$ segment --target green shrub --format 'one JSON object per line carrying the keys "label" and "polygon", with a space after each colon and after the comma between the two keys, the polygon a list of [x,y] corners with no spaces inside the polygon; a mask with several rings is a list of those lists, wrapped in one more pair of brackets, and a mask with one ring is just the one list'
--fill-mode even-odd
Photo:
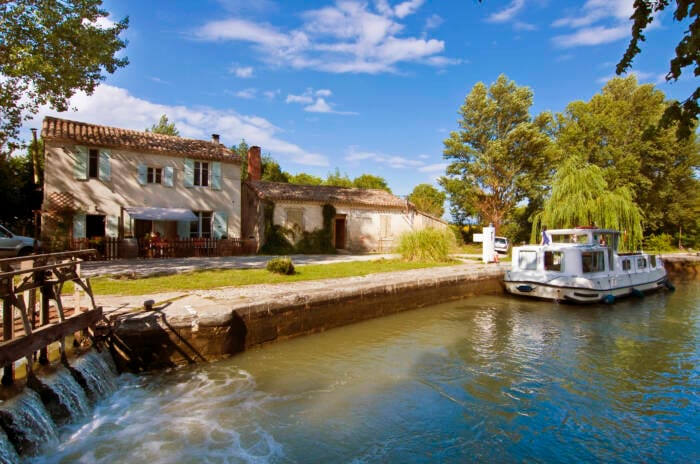
{"label": "green shrub", "polygon": [[664,233],[657,235],[653,235],[649,236],[644,239],[644,249],[659,252],[665,252],[672,251],[673,249],[672,241],[673,239],[671,235]]}
{"label": "green shrub", "polygon": [[268,271],[284,275],[292,275],[296,272],[293,264],[291,258],[287,257],[277,257],[279,258],[274,258],[267,262],[266,268]]}
{"label": "green shrub", "polygon": [[448,262],[451,260],[449,256],[451,250],[454,246],[455,240],[453,233],[448,230],[441,230],[430,228],[423,230],[405,233],[400,236],[398,246],[396,251],[407,261],[431,262]]}

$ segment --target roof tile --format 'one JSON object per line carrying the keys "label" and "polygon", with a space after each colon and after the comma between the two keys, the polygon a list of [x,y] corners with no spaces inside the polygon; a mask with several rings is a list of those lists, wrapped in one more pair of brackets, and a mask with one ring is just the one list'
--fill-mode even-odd
{"label": "roof tile", "polygon": [[44,117],[41,135],[44,140],[82,144],[110,148],[121,149],[165,155],[200,159],[241,163],[241,158],[234,152],[223,145],[209,141],[198,140],[149,132],[117,128],[67,120],[53,117]]}

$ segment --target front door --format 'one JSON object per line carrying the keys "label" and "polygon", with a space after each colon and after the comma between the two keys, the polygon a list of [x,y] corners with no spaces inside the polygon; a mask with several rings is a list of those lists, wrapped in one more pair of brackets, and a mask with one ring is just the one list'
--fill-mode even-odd
{"label": "front door", "polygon": [[335,219],[335,225],[334,223],[335,231],[335,249],[346,249],[346,215],[338,215]]}

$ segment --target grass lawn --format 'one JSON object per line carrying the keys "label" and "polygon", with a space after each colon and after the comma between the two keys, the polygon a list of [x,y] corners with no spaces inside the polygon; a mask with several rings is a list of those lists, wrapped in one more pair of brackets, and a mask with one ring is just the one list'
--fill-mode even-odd
{"label": "grass lawn", "polygon": [[[364,276],[369,274],[461,264],[457,262],[444,263],[408,262],[400,260],[382,260],[297,266],[295,275],[280,275],[261,269],[221,270],[211,270],[191,272],[174,275],[134,279],[130,280],[107,277],[90,278],[90,282],[95,295],[144,295],[163,292],[187,290],[202,290],[225,287],[259,284],[271,284],[356,276]],[[63,293],[72,293],[72,283],[65,286]]]}

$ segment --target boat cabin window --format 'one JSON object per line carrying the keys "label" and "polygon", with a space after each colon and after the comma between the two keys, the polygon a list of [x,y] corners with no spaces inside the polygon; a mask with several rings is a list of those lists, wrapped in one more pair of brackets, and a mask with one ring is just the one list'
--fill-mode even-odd
{"label": "boat cabin window", "polygon": [[642,257],[638,257],[640,258],[637,258],[637,268],[640,269],[645,269],[647,266],[646,258]]}
{"label": "boat cabin window", "polygon": [[563,252],[551,251],[545,251],[544,258],[544,264],[546,270],[558,271],[562,271],[563,256]]}
{"label": "boat cabin window", "polygon": [[650,258],[650,267],[655,268],[657,267],[656,255],[652,255],[648,258]]}
{"label": "boat cabin window", "polygon": [[537,270],[537,251],[528,251],[520,250],[518,258],[518,265],[519,269],[524,270]]}
{"label": "boat cabin window", "polygon": [[581,254],[582,258],[582,269],[583,273],[587,273],[600,272],[605,270],[604,257],[604,252],[600,251],[593,251],[589,252],[584,252]]}
{"label": "boat cabin window", "polygon": [[623,259],[622,262],[622,270],[625,271],[630,271],[631,269],[631,260],[629,259]]}

